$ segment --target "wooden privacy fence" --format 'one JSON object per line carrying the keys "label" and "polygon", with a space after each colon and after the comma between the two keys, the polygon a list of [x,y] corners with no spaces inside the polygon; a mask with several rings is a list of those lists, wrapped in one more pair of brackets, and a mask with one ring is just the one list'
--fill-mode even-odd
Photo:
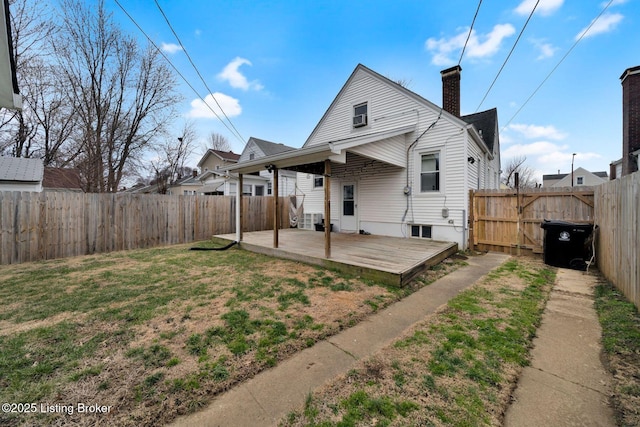
{"label": "wooden privacy fence", "polygon": [[512,254],[543,253],[543,230],[540,226],[544,219],[551,220],[560,220],[578,223],[594,223],[594,192],[592,187],[573,188],[575,189],[540,188],[523,190],[517,193],[514,189],[489,191],[483,190],[470,192],[469,247],[478,250],[498,251]]}
{"label": "wooden privacy fence", "polygon": [[[72,193],[58,192],[0,192],[0,265],[97,253],[183,243],[207,239],[214,235],[235,232],[235,197],[223,196],[186,196]],[[273,197],[243,197],[243,232],[273,229]],[[288,198],[280,198],[282,227],[289,227]]]}
{"label": "wooden privacy fence", "polygon": [[599,227],[596,239],[596,250],[597,266],[604,276],[618,288],[631,301],[640,309],[640,172],[635,173],[599,186],[595,188],[596,208],[595,212],[596,223]]}

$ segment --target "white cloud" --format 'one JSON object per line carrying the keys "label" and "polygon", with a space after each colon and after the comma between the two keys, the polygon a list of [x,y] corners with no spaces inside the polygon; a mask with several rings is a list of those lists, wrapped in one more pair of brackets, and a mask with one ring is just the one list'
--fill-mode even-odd
{"label": "white cloud", "polygon": [[551,43],[548,43],[541,39],[532,39],[530,40],[533,45],[540,53],[536,60],[540,60],[548,58],[553,57],[558,48],[554,47]]}
{"label": "white cloud", "polygon": [[[562,6],[565,0],[540,0],[540,1],[536,9],[536,13],[539,13],[543,16],[548,16],[552,14]],[[520,15],[529,15],[533,9],[535,5],[537,0],[524,0],[516,7],[515,12]]]}
{"label": "white cloud", "polygon": [[259,91],[259,90],[263,89],[263,85],[256,81],[249,82],[245,76],[239,71],[239,67],[243,65],[247,65],[251,66],[252,64],[248,59],[237,57],[224,67],[224,68],[217,76],[220,80],[228,82],[232,87],[241,89],[245,91],[251,89]]}
{"label": "white cloud", "polygon": [[[493,27],[492,31],[484,35],[480,35],[474,30],[472,30],[466,49],[466,55],[470,58],[484,58],[493,56],[499,49],[503,39],[507,38],[515,33],[515,28],[510,24],[498,24]],[[439,39],[429,38],[425,43],[426,49],[433,53],[432,63],[439,66],[452,64],[456,62],[450,55],[459,52],[464,46],[468,33],[468,29],[464,29],[458,34],[448,39],[444,38]]]}
{"label": "white cloud", "polygon": [[575,41],[583,37],[591,37],[600,34],[609,32],[615,29],[618,23],[621,22],[624,17],[622,14],[616,13],[606,13],[595,19],[595,23],[593,20],[590,27],[588,26],[582,30],[575,36]]}
{"label": "white cloud", "polygon": [[166,43],[162,42],[161,45],[161,50],[167,53],[172,54],[183,50],[181,46],[176,44],[170,43]]}
{"label": "white cloud", "polygon": [[598,160],[603,157],[597,153],[587,152],[576,152],[575,160],[570,145],[560,145],[545,141],[539,141],[529,144],[519,144],[511,146],[501,151],[501,160],[503,165],[507,164],[510,158],[524,156],[526,157],[526,164],[534,169],[539,182],[542,182],[542,174],[566,173],[571,170],[571,161],[575,161],[575,167],[583,166],[589,169],[589,160]]}
{"label": "white cloud", "polygon": [[228,118],[239,116],[242,111],[242,109],[238,100],[232,97],[216,91],[216,93],[207,95],[204,102],[200,99],[194,99],[191,103],[191,109],[187,115],[188,117],[195,118],[216,118],[216,117],[212,110],[220,117],[225,117],[220,109],[221,106]]}
{"label": "white cloud", "polygon": [[546,141],[539,141],[529,144],[517,144],[509,147],[501,152],[501,158],[507,158],[519,156],[525,156],[529,159],[534,158],[538,158],[550,155],[554,156],[556,154],[568,149],[567,145],[560,146],[556,144]]}
{"label": "white cloud", "polygon": [[508,126],[509,129],[518,132],[522,136],[527,139],[537,139],[546,138],[554,140],[562,140],[566,138],[567,134],[558,130],[552,125],[548,126],[543,126],[520,124],[512,124]]}

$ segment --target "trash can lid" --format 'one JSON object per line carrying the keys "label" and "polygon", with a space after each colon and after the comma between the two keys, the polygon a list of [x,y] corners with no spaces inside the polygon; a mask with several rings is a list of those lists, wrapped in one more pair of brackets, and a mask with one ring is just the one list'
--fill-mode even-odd
{"label": "trash can lid", "polygon": [[560,220],[546,220],[545,218],[541,224],[541,228],[545,229],[550,228],[558,227],[565,228],[563,227],[578,228],[587,230],[591,230],[593,228],[593,224],[578,223],[574,223],[566,221]]}

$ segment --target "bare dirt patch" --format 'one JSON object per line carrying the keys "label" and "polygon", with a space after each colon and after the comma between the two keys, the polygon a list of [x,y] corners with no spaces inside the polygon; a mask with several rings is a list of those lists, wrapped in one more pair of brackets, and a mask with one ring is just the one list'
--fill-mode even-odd
{"label": "bare dirt patch", "polygon": [[7,336],[20,333],[25,332],[39,328],[43,328],[54,325],[61,322],[71,320],[78,321],[82,321],[86,316],[83,314],[64,312],[65,313],[60,313],[43,320],[34,320],[18,323],[16,323],[4,320],[0,321],[0,336]]}

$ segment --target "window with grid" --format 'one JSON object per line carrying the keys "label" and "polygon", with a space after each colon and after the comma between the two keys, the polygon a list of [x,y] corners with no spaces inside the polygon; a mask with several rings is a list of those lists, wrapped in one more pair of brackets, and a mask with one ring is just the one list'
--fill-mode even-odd
{"label": "window with grid", "polygon": [[421,192],[431,192],[440,190],[440,170],[439,153],[431,153],[421,155],[420,184]]}

